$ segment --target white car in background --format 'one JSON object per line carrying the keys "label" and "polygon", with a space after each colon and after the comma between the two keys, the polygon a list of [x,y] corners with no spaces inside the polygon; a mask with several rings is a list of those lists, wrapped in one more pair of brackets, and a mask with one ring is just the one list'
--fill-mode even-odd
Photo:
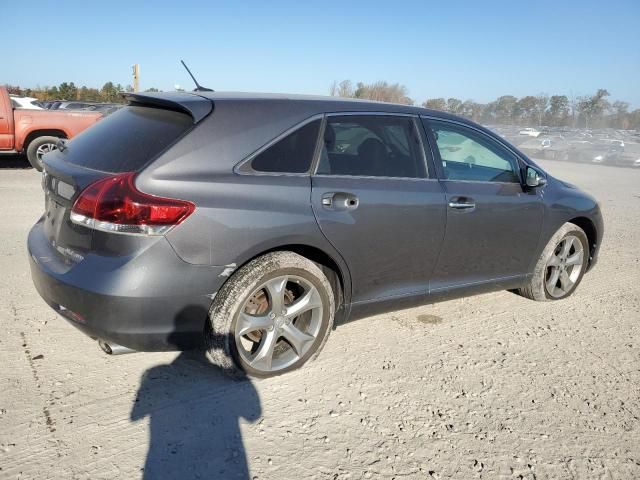
{"label": "white car in background", "polygon": [[541,133],[541,132],[533,128],[529,127],[527,127],[519,131],[519,135],[525,135],[537,138]]}
{"label": "white car in background", "polygon": [[10,95],[11,102],[14,108],[29,109],[36,109],[41,110],[44,108],[40,104],[39,100],[37,98],[29,97],[25,97],[14,95]]}

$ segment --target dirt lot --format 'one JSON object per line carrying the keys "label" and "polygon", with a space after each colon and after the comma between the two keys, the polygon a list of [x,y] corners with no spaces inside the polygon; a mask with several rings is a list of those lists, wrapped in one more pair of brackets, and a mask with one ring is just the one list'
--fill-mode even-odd
{"label": "dirt lot", "polygon": [[155,353],[109,357],[100,352],[96,344],[59,318],[42,302],[31,284],[25,249],[25,236],[44,208],[39,175],[16,159],[0,171],[0,198],[6,218],[1,229],[0,328],[0,478],[135,479],[146,473],[146,478],[302,478],[335,479],[386,478],[521,478],[640,478],[640,171],[600,166],[541,162],[549,171],[586,189],[601,200],[607,231],[599,266],[585,278],[576,295],[559,303],[537,304],[505,291],[366,319],[343,326],[333,333],[320,359],[302,370],[271,381],[228,381],[193,354]]}

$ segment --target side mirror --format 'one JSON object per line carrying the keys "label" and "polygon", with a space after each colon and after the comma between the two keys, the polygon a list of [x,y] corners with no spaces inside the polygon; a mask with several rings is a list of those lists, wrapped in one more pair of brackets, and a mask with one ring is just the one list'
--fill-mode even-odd
{"label": "side mirror", "polygon": [[547,182],[546,178],[545,178],[541,172],[536,169],[532,167],[528,166],[526,169],[526,178],[525,180],[526,186],[532,188],[544,186]]}

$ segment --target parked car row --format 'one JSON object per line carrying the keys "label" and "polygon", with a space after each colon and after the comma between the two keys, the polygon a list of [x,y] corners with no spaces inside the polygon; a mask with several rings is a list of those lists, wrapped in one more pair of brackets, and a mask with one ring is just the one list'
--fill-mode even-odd
{"label": "parked car row", "polygon": [[121,104],[77,101],[66,101],[58,100],[60,101],[43,102],[43,108],[50,110],[77,110],[98,111],[107,114],[112,113],[123,106]]}
{"label": "parked car row", "polygon": [[41,101],[36,98],[21,96],[10,94],[12,108],[17,109],[46,110],[70,110],[93,111],[100,112],[107,116],[123,106],[121,104],[80,101],[69,101],[63,100],[45,101]]}
{"label": "parked car row", "polygon": [[513,126],[495,126],[491,128],[504,138],[517,145],[522,150],[532,157],[555,160],[615,165],[619,166],[640,168],[640,132],[610,129],[592,130],[573,129],[565,127],[559,127],[521,128]]}
{"label": "parked car row", "polygon": [[40,110],[44,108],[41,102],[36,98],[30,97],[26,97],[10,94],[9,96],[12,107],[15,108],[29,109]]}

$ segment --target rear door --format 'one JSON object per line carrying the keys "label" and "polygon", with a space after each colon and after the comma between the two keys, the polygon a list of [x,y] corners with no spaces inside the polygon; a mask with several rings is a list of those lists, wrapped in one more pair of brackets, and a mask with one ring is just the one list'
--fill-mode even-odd
{"label": "rear door", "polygon": [[525,190],[521,183],[519,161],[513,152],[480,130],[457,122],[432,119],[423,119],[434,148],[435,159],[446,194],[447,210],[447,227],[440,257],[434,272],[430,288],[434,292],[455,287],[469,287],[486,282],[516,279],[529,273],[533,254],[537,248],[543,217],[543,207],[540,190]]}
{"label": "rear door", "polygon": [[417,118],[410,116],[357,114],[327,116],[316,173],[312,177],[312,206],[322,232],[346,260],[352,276],[352,302],[361,304],[402,297],[418,297],[423,299],[428,289],[429,279],[437,258],[444,232],[445,212],[443,192],[438,181],[428,174],[423,146],[424,139]]}

